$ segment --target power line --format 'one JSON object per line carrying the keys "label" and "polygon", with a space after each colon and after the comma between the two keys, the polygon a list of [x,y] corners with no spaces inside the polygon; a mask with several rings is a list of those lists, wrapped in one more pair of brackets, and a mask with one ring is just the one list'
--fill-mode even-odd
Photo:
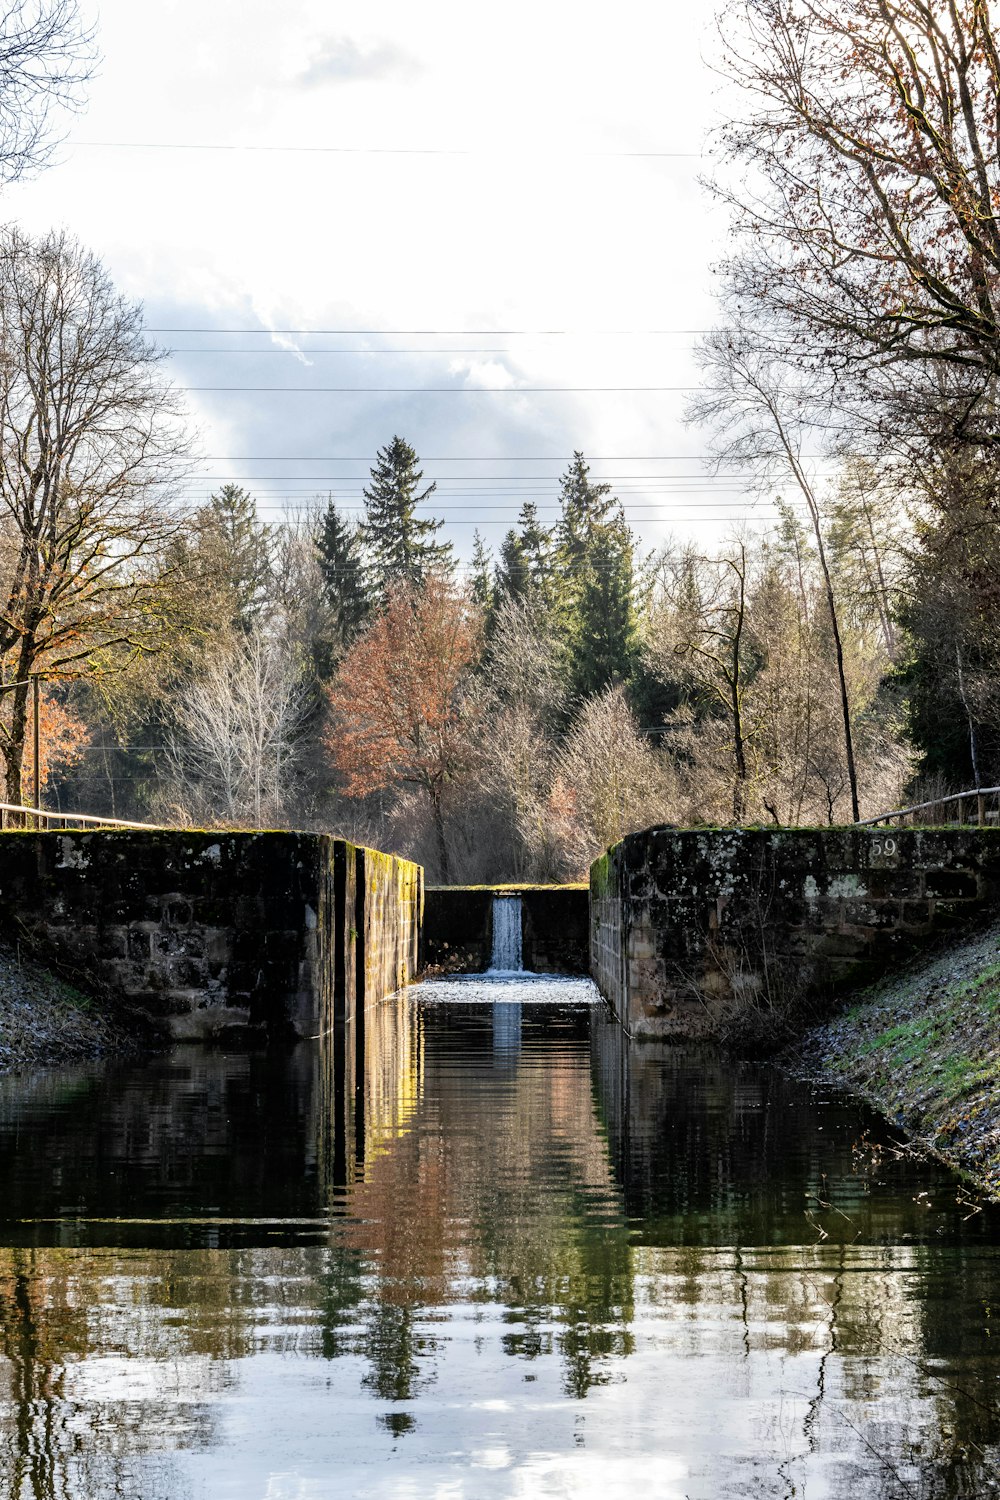
{"label": "power line", "polygon": [[[465,346],[414,348],[335,349],[293,348],[243,348],[195,347],[167,348],[166,353],[170,355],[219,355],[227,357],[242,356],[276,356],[313,358],[323,356],[358,357],[379,356],[480,355],[515,354],[520,352],[510,347],[477,347]],[[673,353],[691,352],[691,345],[667,351]]]}
{"label": "power line", "polygon": [[617,336],[627,337],[664,336],[674,334],[698,336],[722,330],[716,328],[634,329],[591,329],[575,330],[562,328],[542,329],[491,328],[469,329],[442,329],[270,328],[166,327],[146,326],[145,332],[160,334],[237,336],[241,335],[355,337],[467,337],[520,336],[572,337]]}
{"label": "power line", "polygon": [[249,144],[170,142],[133,142],[76,140],[68,143],[71,147],[87,149],[220,152],[230,153],[278,153],[285,154],[442,157],[553,156],[593,160],[606,159],[704,159],[704,152],[628,151],[583,151],[553,148],[494,149],[399,147],[312,146],[274,144]]}
{"label": "power line", "polygon": [[[519,510],[513,505],[496,502],[489,505],[462,504],[458,506],[438,507],[436,519],[448,518],[447,524],[459,524],[465,516],[493,518],[498,525],[506,519],[516,519]],[[697,499],[684,499],[680,493],[674,501],[666,499],[645,504],[633,504],[621,507],[626,517],[645,511],[669,511],[673,508],[703,510],[721,507],[730,508],[740,503],[740,496],[734,492],[730,497],[716,500]],[[277,495],[257,506],[258,511],[285,511],[289,508],[276,502],[282,499],[299,502],[306,497],[292,494]],[[561,507],[556,503],[543,503],[535,506],[540,512],[558,512]],[[363,507],[358,502],[344,507],[345,513],[362,513]],[[449,512],[458,512],[455,517],[450,517]]]}
{"label": "power line", "polygon": [[[515,489],[438,491],[426,504],[428,509],[449,509],[488,508],[519,505],[522,500],[542,501],[544,509],[561,503],[560,491],[554,487],[544,489]],[[615,486],[608,500],[623,499],[638,502],[643,496],[661,496],[668,497],[690,495],[700,500],[717,493],[743,493],[747,487],[741,480],[702,485],[687,482],[664,486],[638,486],[630,488]],[[326,492],[318,493],[312,484],[257,489],[250,496],[258,501],[287,496],[314,496],[322,501],[327,498]],[[334,492],[333,499],[353,499],[360,502],[364,495],[364,489],[355,487],[343,487]],[[187,488],[187,495],[215,498],[218,491],[206,485],[198,485]]]}
{"label": "power line", "polygon": [[[624,520],[638,523],[655,523],[667,521],[685,521],[695,519],[727,519],[715,513],[724,511],[740,517],[758,517],[766,515],[779,515],[778,511],[766,511],[753,506],[741,506],[737,498],[704,505],[685,504],[675,507],[649,507],[649,513],[638,514],[633,510],[625,510]],[[473,526],[510,529],[516,529],[516,516],[513,512],[505,515],[486,515],[479,512],[466,515],[447,518],[446,527]],[[289,507],[278,505],[260,507],[259,513],[287,517]],[[360,516],[361,511],[347,513]]]}
{"label": "power line", "polygon": [[[373,456],[370,452],[361,456],[331,455],[310,456],[300,455],[202,455],[203,461],[225,463],[240,462],[357,463],[371,464]],[[568,463],[574,461],[576,454],[512,456],[498,454],[481,456],[467,455],[426,455],[419,458],[419,463],[466,462],[503,464],[512,463]],[[661,462],[699,460],[714,461],[714,455],[694,453],[652,455],[592,455],[586,460],[587,464],[618,462]],[[803,458],[827,458],[828,454],[801,454]],[[737,461],[725,461],[731,465]],[[855,457],[867,456],[856,453]]]}
{"label": "power line", "polygon": [[331,394],[456,394],[468,395],[497,394],[512,395],[558,393],[654,393],[695,391],[701,387],[687,385],[683,386],[600,386],[578,387],[496,387],[492,388],[462,387],[433,388],[429,387],[382,388],[295,386],[268,387],[214,386],[204,387],[184,386],[189,393],[253,393],[286,394],[316,393]]}
{"label": "power line", "polygon": [[[464,483],[487,484],[523,484],[545,482],[555,485],[560,483],[560,477],[546,474],[532,475],[452,475],[438,477],[434,482],[438,485]],[[263,475],[229,474],[224,477],[229,483],[262,481],[267,483],[285,480],[306,481],[320,483],[325,481],[354,483],[365,477],[356,475],[329,475],[273,474]],[[646,480],[664,480],[703,479],[710,483],[714,477],[700,471],[695,474],[672,473],[641,474],[623,473],[597,476],[599,482],[614,482],[631,483]],[[205,474],[194,477],[196,481],[217,483],[220,476]]]}

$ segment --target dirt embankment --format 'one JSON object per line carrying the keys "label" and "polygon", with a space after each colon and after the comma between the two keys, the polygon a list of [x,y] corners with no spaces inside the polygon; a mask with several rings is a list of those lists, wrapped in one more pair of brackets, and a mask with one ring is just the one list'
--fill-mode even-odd
{"label": "dirt embankment", "polygon": [[916,1145],[930,1150],[971,1177],[993,1197],[1000,1198],[1000,924],[921,962],[912,964],[862,994],[849,1011],[810,1034],[795,1055],[796,1068],[838,1084],[859,1095],[902,1130]]}
{"label": "dirt embankment", "polygon": [[130,1050],[132,1040],[122,1025],[104,1011],[99,1002],[76,990],[72,985],[31,961],[21,959],[15,951],[0,943],[0,1072],[18,1071]]}

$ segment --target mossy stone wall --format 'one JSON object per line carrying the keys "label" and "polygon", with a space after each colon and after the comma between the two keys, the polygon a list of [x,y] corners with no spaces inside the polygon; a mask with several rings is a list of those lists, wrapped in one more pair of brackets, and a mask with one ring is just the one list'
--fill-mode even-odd
{"label": "mossy stone wall", "polygon": [[629,836],[593,865],[591,889],[590,967],[601,990],[632,1035],[685,1038],[714,1037],[746,1012],[773,1013],[794,1005],[801,997],[872,980],[940,930],[959,928],[1000,904],[1000,830],[990,829],[653,830]]}
{"label": "mossy stone wall", "polygon": [[[366,964],[366,1005],[416,975],[422,874],[416,866],[318,834],[276,832],[110,831],[0,834],[0,930],[10,941],[27,945],[35,956],[86,988],[134,1011],[138,1020],[175,1039],[194,1039],[247,1031],[269,1039],[314,1036],[356,1010],[359,934],[377,948],[387,932],[392,961],[376,956]],[[369,878],[382,887],[366,929],[358,916]]]}

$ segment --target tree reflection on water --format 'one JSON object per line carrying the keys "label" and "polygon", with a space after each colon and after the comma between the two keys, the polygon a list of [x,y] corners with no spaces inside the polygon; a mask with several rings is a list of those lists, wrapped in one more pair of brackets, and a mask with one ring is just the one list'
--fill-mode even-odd
{"label": "tree reflection on water", "polygon": [[421,1003],[418,991],[369,1013],[366,1032],[277,1056],[179,1051],[139,1066],[93,1067],[0,1083],[0,1493],[22,1500],[87,1500],[101,1496],[366,1495],[630,1495],[652,1462],[654,1495],[980,1496],[996,1488],[1000,1435],[993,1309],[1000,1306],[1000,1221],[992,1210],[969,1217],[950,1178],[928,1165],[854,1149],[870,1121],[769,1069],[649,1044],[635,1048],[589,1004],[526,1005],[516,1016],[485,1004]]}

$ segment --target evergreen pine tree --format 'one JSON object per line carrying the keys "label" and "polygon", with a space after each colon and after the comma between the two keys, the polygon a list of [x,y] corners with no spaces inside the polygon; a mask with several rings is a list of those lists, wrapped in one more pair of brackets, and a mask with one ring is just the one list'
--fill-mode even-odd
{"label": "evergreen pine tree", "polygon": [[560,498],[561,514],[557,529],[557,546],[560,562],[564,567],[573,568],[585,557],[590,541],[592,528],[607,520],[616,510],[620,513],[620,504],[613,495],[610,484],[592,482],[589,477],[589,468],[581,451],[575,451],[571,465],[560,481]]}
{"label": "evergreen pine tree", "polygon": [[317,527],[315,548],[323,586],[324,601],[330,611],[330,633],[337,648],[341,651],[347,647],[365,624],[371,612],[371,599],[360,550],[357,528],[341,515],[331,495]]}
{"label": "evergreen pine tree", "polygon": [[550,533],[539,523],[537,509],[533,502],[525,501],[522,506],[518,521],[518,529],[510,529],[501,546],[501,557],[496,573],[496,588],[498,596],[521,599],[531,595],[535,601],[547,606],[551,603],[552,567],[552,545]]}
{"label": "evergreen pine tree", "polygon": [[272,566],[271,546],[266,529],[258,519],[255,500],[250,493],[237,484],[227,483],[211,496],[200,516],[201,550],[214,587],[224,595],[232,623],[247,632],[259,618],[267,602]]}
{"label": "evergreen pine tree", "polygon": [[471,593],[473,599],[487,617],[493,608],[494,588],[491,570],[491,556],[477,527],[474,533],[474,540],[471,579]]}
{"label": "evergreen pine tree", "polygon": [[610,484],[591,482],[583,453],[576,451],[567,473],[562,476],[560,494],[561,512],[556,532],[555,602],[560,629],[566,644],[574,691],[584,698],[631,677],[636,659],[636,631],[633,568],[633,538]]}
{"label": "evergreen pine tree", "polygon": [[363,543],[367,551],[372,582],[377,593],[383,597],[390,586],[403,581],[419,585],[433,568],[450,570],[453,564],[451,544],[433,540],[444,523],[439,519],[417,517],[416,510],[437,489],[434,481],[420,493],[423,472],[417,468],[417,455],[411,446],[397,435],[391,443],[378,451],[376,465],[371,469],[371,488],[365,488],[366,518],[361,529]]}
{"label": "evergreen pine tree", "polygon": [[500,560],[496,568],[495,581],[495,595],[497,599],[506,598],[517,600],[523,598],[530,590],[531,583],[529,567],[525,557],[523,540],[513,527],[506,534],[500,548]]}
{"label": "evergreen pine tree", "polygon": [[599,693],[609,686],[630,680],[636,664],[637,650],[633,568],[633,537],[623,518],[618,517],[593,526],[577,579],[573,632],[569,642],[572,686],[577,695],[583,699]]}

